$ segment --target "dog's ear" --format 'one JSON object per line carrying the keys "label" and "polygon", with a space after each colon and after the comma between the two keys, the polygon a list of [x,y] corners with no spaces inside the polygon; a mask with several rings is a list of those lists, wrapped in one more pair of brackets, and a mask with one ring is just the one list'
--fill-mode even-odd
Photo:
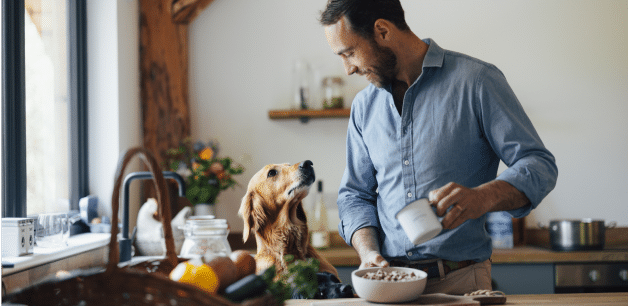
{"label": "dog's ear", "polygon": [[259,222],[260,220],[259,213],[262,203],[261,204],[262,198],[254,191],[248,191],[246,195],[242,199],[241,205],[238,213],[242,218],[244,223],[243,234],[243,242],[247,241],[250,234],[251,230],[258,230],[260,226]]}
{"label": "dog's ear", "polygon": [[252,202],[253,192],[249,190],[242,199],[240,207],[238,213],[243,220],[244,224],[243,229],[243,242],[247,242],[251,227],[251,223],[253,220],[251,216],[252,206]]}

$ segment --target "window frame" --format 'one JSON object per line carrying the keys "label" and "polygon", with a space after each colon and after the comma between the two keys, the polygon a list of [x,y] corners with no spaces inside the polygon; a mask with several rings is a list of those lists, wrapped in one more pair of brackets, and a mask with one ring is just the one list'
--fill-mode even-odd
{"label": "window frame", "polygon": [[[24,0],[2,0],[2,117],[2,168],[1,173],[3,181],[2,188],[2,217],[26,217],[27,212],[26,193],[26,181],[25,76]],[[69,37],[68,41],[69,95],[69,153],[69,197],[71,210],[78,210],[79,198],[89,195],[88,186],[87,106],[87,39],[86,0],[67,0]]]}

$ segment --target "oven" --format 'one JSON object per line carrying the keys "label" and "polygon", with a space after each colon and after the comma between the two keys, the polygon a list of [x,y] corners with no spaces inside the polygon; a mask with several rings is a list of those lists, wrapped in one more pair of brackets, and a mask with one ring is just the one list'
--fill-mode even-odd
{"label": "oven", "polygon": [[555,263],[555,293],[589,293],[612,292],[628,292],[628,263],[622,262],[597,263]]}

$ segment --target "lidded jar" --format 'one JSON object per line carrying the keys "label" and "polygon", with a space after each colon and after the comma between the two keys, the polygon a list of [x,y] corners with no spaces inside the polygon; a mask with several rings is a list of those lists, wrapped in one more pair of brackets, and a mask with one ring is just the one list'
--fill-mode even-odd
{"label": "lidded jar", "polygon": [[188,219],[183,227],[179,227],[184,230],[185,240],[182,247],[180,256],[188,258],[199,257],[204,258],[205,261],[210,261],[213,257],[222,256],[230,256],[231,250],[227,237],[229,233],[229,225],[225,219],[215,219],[214,216],[193,216]]}
{"label": "lidded jar", "polygon": [[341,77],[327,77],[322,80],[323,91],[324,95],[323,108],[327,109],[336,108],[344,108],[344,89],[343,87],[344,83]]}

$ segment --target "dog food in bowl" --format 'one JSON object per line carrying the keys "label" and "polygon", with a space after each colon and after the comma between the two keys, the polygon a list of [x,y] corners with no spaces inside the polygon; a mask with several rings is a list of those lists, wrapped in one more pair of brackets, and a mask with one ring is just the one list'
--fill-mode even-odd
{"label": "dog food in bowl", "polygon": [[408,281],[421,279],[416,273],[412,272],[408,273],[405,271],[394,270],[390,272],[386,272],[379,268],[376,272],[369,272],[363,275],[363,278],[374,280],[395,281]]}
{"label": "dog food in bowl", "polygon": [[359,297],[371,302],[382,303],[395,303],[412,301],[418,298],[423,292],[425,288],[427,279],[427,273],[416,269],[400,267],[388,267],[384,268],[377,267],[356,270],[352,272],[352,284],[356,293]]}

